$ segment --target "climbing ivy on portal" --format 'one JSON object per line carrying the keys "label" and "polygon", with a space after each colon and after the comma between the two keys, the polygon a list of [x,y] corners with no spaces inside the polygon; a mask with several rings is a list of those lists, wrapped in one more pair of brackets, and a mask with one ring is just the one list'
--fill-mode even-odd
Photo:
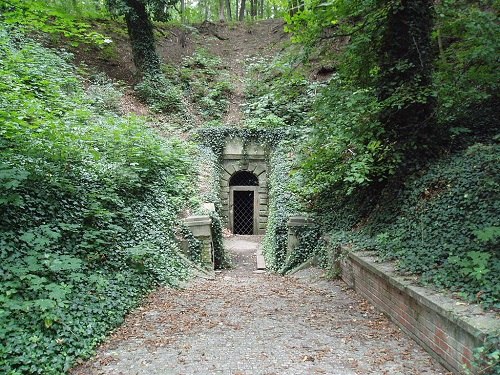
{"label": "climbing ivy on portal", "polygon": [[211,149],[218,158],[222,157],[224,147],[227,139],[232,139],[237,138],[241,139],[246,143],[254,141],[260,144],[264,144],[272,148],[276,147],[281,141],[289,137],[292,137],[288,131],[279,128],[275,129],[249,128],[242,127],[213,126],[209,127],[204,127],[197,130],[193,138],[202,145]]}
{"label": "climbing ivy on portal", "polygon": [[[200,145],[198,149],[198,159],[197,163],[200,172],[204,172],[204,179],[201,183],[203,186],[203,191],[200,195],[201,202],[206,203],[213,203],[215,207],[215,211],[199,210],[198,214],[205,215],[209,215],[211,219],[211,225],[214,265],[216,269],[222,269],[230,267],[231,263],[230,258],[225,249],[223,239],[223,227],[222,220],[219,213],[221,209],[221,201],[219,191],[220,187],[221,169],[217,159],[211,149],[204,146]],[[201,247],[200,249],[195,251],[201,251]]]}

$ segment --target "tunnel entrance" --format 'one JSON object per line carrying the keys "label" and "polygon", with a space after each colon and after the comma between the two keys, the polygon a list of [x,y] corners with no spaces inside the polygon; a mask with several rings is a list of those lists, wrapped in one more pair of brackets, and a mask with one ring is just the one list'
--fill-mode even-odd
{"label": "tunnel entrance", "polygon": [[222,157],[220,180],[220,198],[221,202],[220,213],[225,227],[235,234],[264,235],[268,224],[268,160],[270,151],[267,145],[260,144],[254,140],[245,140],[239,137],[228,136],[225,141]]}
{"label": "tunnel entrance", "polygon": [[234,207],[234,211],[233,234],[252,235],[254,232],[254,191],[234,191],[233,194]]}
{"label": "tunnel entrance", "polygon": [[231,231],[235,234],[248,235],[258,234],[258,208],[258,188],[259,182],[256,175],[247,171],[237,171],[231,178],[229,182],[230,190],[230,212],[229,223]]}

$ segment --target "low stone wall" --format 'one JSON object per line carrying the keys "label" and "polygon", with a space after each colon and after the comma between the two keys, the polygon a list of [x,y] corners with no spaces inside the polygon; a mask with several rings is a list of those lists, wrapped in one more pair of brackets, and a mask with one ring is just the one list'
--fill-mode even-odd
{"label": "low stone wall", "polygon": [[475,347],[481,346],[484,339],[488,332],[497,332],[500,327],[500,320],[491,313],[484,313],[479,307],[468,305],[425,288],[415,286],[410,277],[403,277],[396,274],[391,263],[376,263],[376,258],[367,253],[359,254],[349,253],[348,257],[341,262],[341,276],[344,281],[383,312],[404,331],[447,368],[455,373],[465,373],[464,365],[469,366],[472,359],[472,352]]}

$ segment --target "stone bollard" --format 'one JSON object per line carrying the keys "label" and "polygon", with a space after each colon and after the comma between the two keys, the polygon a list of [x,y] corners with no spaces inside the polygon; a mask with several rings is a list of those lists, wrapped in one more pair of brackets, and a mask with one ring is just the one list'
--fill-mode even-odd
{"label": "stone bollard", "polygon": [[187,217],[184,221],[186,225],[192,233],[194,237],[200,241],[202,245],[201,258],[203,265],[207,268],[213,270],[214,268],[213,250],[212,241],[212,233],[211,226],[212,222],[211,218],[207,214],[202,216],[193,216]]}
{"label": "stone bollard", "polygon": [[291,216],[287,223],[288,233],[287,256],[291,254],[295,248],[299,245],[298,233],[298,229],[313,225],[312,220],[304,216]]}

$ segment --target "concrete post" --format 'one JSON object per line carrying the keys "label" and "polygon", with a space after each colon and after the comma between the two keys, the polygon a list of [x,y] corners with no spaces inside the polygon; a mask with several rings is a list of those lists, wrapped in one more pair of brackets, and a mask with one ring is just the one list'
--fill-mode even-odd
{"label": "concrete post", "polygon": [[287,256],[291,254],[299,245],[298,233],[298,229],[313,225],[313,221],[304,216],[291,216],[287,223],[288,233]]}
{"label": "concrete post", "polygon": [[194,237],[198,239],[202,243],[201,258],[203,265],[207,268],[213,270],[214,268],[213,250],[212,239],[212,233],[211,226],[212,222],[211,218],[207,214],[202,216],[193,216],[187,217],[184,221],[186,225],[192,233]]}

